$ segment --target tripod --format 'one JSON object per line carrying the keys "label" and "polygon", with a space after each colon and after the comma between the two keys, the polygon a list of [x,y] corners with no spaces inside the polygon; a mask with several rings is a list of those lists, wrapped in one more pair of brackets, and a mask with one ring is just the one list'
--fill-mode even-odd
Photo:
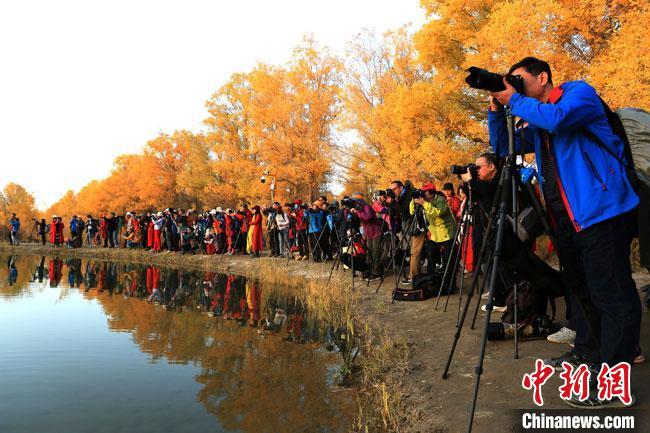
{"label": "tripod", "polygon": [[[507,221],[507,211],[510,200],[509,194],[512,194],[513,219],[516,223],[518,214],[516,163],[514,147],[514,117],[506,106],[506,118],[508,133],[509,154],[507,160],[507,165],[502,171],[493,204],[490,217],[479,255],[479,259],[473,271],[472,281],[464,307],[457,324],[457,328],[452,346],[442,378],[447,379],[448,371],[457,344],[461,334],[461,330],[464,323],[479,276],[481,265],[481,261],[484,257],[488,246],[492,242],[494,218],[498,204],[498,216],[496,232],[495,246],[491,256],[491,272],[489,276],[488,298],[479,354],[479,361],[475,368],[473,392],[466,432],[471,433],[473,424],[487,342],[487,332],[493,307],[493,301],[498,274],[501,264],[503,244]],[[514,320],[516,325],[518,324],[517,307],[517,285],[513,286],[514,294]],[[515,331],[515,358],[518,358],[518,332]]]}
{"label": "tripod", "polygon": [[[408,227],[403,239],[407,248],[409,247],[411,239],[413,236],[413,232],[417,226],[417,219],[421,216],[422,212],[422,205],[416,205],[413,217],[409,223]],[[395,287],[392,292],[391,303],[394,303],[396,294],[400,283],[400,278],[402,277],[403,269],[406,257],[406,248],[404,254],[402,257],[398,273],[395,274]],[[420,260],[420,257],[415,258],[411,256],[410,261],[415,259]],[[397,248],[395,254],[396,254],[398,250]],[[420,234],[423,236],[425,234]]]}
{"label": "tripod", "polygon": [[[446,312],[449,299],[452,289],[456,285],[458,267],[461,260],[462,253],[467,250],[469,239],[469,232],[470,226],[474,224],[473,214],[474,214],[473,194],[471,184],[468,184],[469,190],[466,205],[463,209],[453,237],[452,249],[449,255],[438,292],[436,302],[434,309],[437,310],[439,303],[448,274],[450,275],[448,286],[446,292],[447,298],[445,303],[444,312]],[[459,303],[462,299],[463,278],[461,278],[461,286]],[[463,259],[462,274],[463,276],[466,264]],[[450,267],[453,261],[453,271],[449,274]],[[456,241],[460,234],[460,241]]]}

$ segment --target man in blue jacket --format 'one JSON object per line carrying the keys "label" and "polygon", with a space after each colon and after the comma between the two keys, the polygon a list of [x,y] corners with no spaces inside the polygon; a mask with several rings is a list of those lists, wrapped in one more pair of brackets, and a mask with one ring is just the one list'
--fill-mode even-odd
{"label": "man in blue jacket", "polygon": [[[567,82],[558,87],[553,86],[550,66],[544,61],[529,57],[512,66],[509,73],[523,77],[525,94],[520,94],[504,80],[506,90],[492,93],[488,122],[491,145],[501,157],[508,154],[508,136],[503,106],[507,105],[513,114],[528,123],[523,131],[527,152],[535,152],[546,206],[554,228],[557,251],[567,282],[574,292],[571,298],[572,322],[577,332],[573,351],[550,361],[558,369],[563,361],[573,363],[593,363],[597,370],[603,362],[611,366],[623,361],[632,363],[639,342],[641,313],[641,305],[631,273],[630,252],[633,222],[629,214],[637,207],[639,200],[627,178],[624,165],[588,137],[587,131],[599,138],[620,160],[625,161],[624,146],[620,138],[613,133],[600,100],[593,88],[583,81]],[[597,407],[607,404],[592,397],[585,402],[574,405]],[[521,142],[518,133],[516,145],[520,151]]]}

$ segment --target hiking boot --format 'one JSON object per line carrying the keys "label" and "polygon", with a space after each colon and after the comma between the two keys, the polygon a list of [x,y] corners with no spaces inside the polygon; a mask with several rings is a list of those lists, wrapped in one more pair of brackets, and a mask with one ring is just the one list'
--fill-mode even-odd
{"label": "hiking boot", "polygon": [[635,396],[631,394],[631,400],[630,404],[624,404],[620,399],[616,397],[611,400],[602,400],[598,399],[596,390],[592,389],[588,398],[581,402],[575,394],[571,399],[565,401],[566,404],[575,408],[594,410],[604,409],[627,408],[633,406],[636,402]]}
{"label": "hiking boot", "polygon": [[577,367],[581,364],[586,364],[591,369],[594,364],[578,354],[574,352],[570,351],[558,357],[545,359],[544,358],[544,363],[553,367],[556,371],[561,372],[563,369],[562,363],[565,362]]}
{"label": "hiking boot", "polygon": [[576,332],[566,327],[562,327],[560,330],[553,334],[547,336],[547,339],[549,342],[561,344],[573,344],[576,336]]}

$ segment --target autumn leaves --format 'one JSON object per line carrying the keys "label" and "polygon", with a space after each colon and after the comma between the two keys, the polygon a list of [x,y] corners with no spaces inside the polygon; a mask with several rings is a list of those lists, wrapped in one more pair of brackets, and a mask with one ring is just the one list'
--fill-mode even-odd
{"label": "autumn leaves", "polygon": [[262,172],[272,173],[276,180],[276,197],[282,201],[297,196],[308,200],[340,184],[346,192],[369,191],[393,180],[409,178],[416,182],[439,182],[449,179],[448,166],[468,161],[488,146],[485,127],[485,95],[466,87],[463,80],[467,66],[474,65],[501,72],[521,58],[532,54],[551,62],[556,83],[576,79],[588,79],[612,106],[630,105],[649,108],[650,96],[647,67],[649,61],[644,24],[649,21],[648,2],[636,0],[541,0],[537,2],[422,0],[430,20],[412,34],[407,27],[381,36],[365,30],[351,40],[345,53],[336,54],[318,45],[312,37],[305,38],[285,65],[259,64],[251,70],[233,75],[206,103],[208,114],[203,133],[179,131],[151,139],[140,154],[118,156],[110,177],[92,182],[76,194],[69,192],[49,210],[58,214],[155,209],[167,207],[211,207],[217,204],[231,206],[242,200],[261,203],[269,201],[269,184],[258,181]]}

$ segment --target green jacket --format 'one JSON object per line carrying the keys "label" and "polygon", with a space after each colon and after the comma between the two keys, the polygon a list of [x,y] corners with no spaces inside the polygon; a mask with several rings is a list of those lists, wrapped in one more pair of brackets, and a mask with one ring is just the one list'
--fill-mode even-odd
{"label": "green jacket", "polygon": [[[423,205],[424,215],[428,222],[428,228],[430,235],[430,240],[436,242],[444,242],[450,240],[454,235],[456,228],[456,221],[449,208],[446,199],[438,194],[436,194],[431,202],[425,201]],[[413,200],[410,203],[410,214],[414,215],[415,204]]]}

